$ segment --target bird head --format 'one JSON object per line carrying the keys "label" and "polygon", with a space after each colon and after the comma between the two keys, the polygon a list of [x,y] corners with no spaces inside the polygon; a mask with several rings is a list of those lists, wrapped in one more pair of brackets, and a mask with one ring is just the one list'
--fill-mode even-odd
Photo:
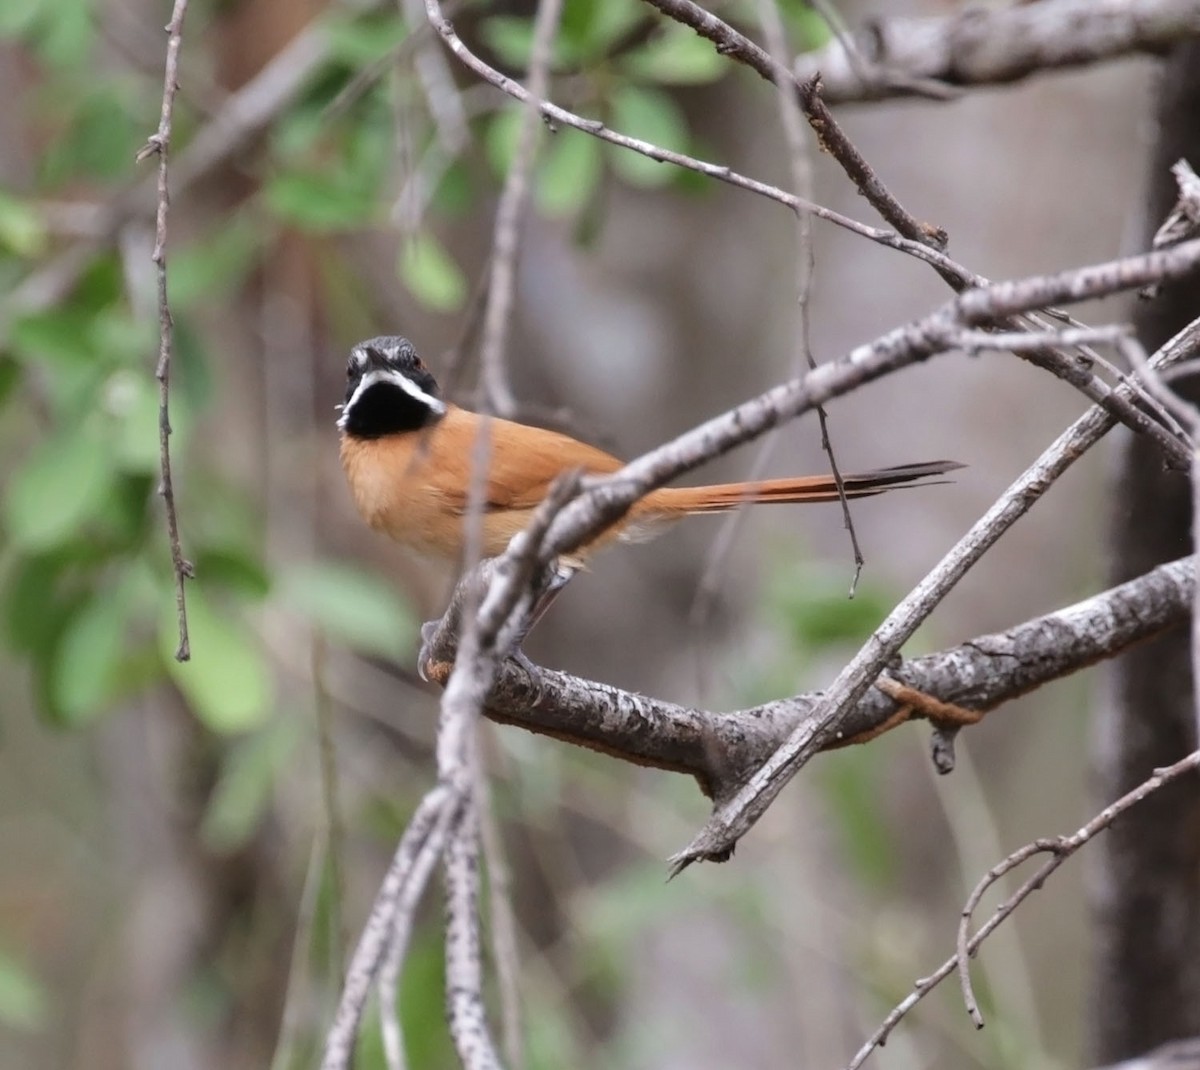
{"label": "bird head", "polygon": [[371,439],[393,434],[419,430],[440,420],[447,411],[436,381],[407,339],[397,336],[380,336],[354,345],[347,362],[347,389],[337,426],[350,437]]}

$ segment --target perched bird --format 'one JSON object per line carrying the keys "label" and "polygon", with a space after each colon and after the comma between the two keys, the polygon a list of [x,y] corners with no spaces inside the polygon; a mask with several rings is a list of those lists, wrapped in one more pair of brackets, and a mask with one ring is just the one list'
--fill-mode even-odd
{"label": "perched bird", "polygon": [[[461,559],[474,442],[482,417],[441,399],[437,383],[407,339],[384,335],[355,345],[348,359],[346,395],[337,424],[341,432],[341,461],[358,510],[370,526],[422,553],[450,560]],[[495,418],[490,421],[490,456],[484,494],[483,554],[490,557],[501,554],[514,534],[522,529],[558,474],[575,469],[598,475],[616,472],[624,464],[616,457],[561,433]],[[641,499],[619,522],[563,561],[566,569],[578,569],[593,551],[612,540],[639,541],[656,536],[669,524],[688,515],[729,511],[747,503],[794,503],[838,501],[838,488],[833,476],[825,475],[654,490]],[[962,467],[954,461],[938,461],[885,468],[842,477],[847,498],[865,497]]]}

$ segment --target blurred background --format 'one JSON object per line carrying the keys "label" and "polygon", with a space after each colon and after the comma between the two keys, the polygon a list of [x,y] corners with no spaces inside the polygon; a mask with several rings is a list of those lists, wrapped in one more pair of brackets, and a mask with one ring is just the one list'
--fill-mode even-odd
{"label": "blurred background", "polygon": [[[454,63],[421,25],[421,7],[287,0],[192,0],[185,26],[173,145],[169,259],[176,346],[171,398],[176,493],[184,551],[197,569],[188,591],[193,661],[177,665],[170,559],[157,489],[157,311],[152,253],[155,160],[133,161],[159,119],[167,5],[136,0],[49,0],[0,12],[0,473],[0,1061],[5,1069],[313,1066],[346,956],[410,809],[432,782],[436,694],[413,674],[417,622],[438,615],[454,578],[372,535],[355,515],[338,466],[334,419],[350,345],[378,332],[408,335],[453,395],[469,404],[475,381],[471,336],[519,111]],[[1084,675],[1005,708],[962,739],[957,773],[935,780],[922,726],[819,760],[789,787],[727,865],[698,867],[666,885],[664,864],[708,815],[695,784],[506,728],[483,727],[493,796],[518,922],[528,1067],[707,1068],[842,1065],[898,998],[951,952],[961,899],[989,865],[1030,838],[1073,829],[1088,816],[1088,715],[1097,681]],[[824,685],[890,607],[1085,405],[1079,395],[1010,355],[940,357],[830,406],[831,435],[843,471],[947,457],[969,464],[953,483],[854,505],[866,566],[856,599],[846,601],[854,561],[836,507],[762,509],[746,517],[709,597],[698,598],[719,523],[699,518],[651,546],[612,550],[572,584],[526,647],[536,661],[680,702],[727,709]],[[562,130],[545,137],[522,245],[508,361],[523,420],[553,424],[629,458],[787,377],[799,357],[796,223],[782,206]],[[838,109],[844,126],[906,207],[950,232],[950,254],[990,278],[1059,269],[1116,255],[1140,218],[1155,64],[1131,59],[938,104],[915,102]],[[769,87],[635,0],[567,0],[551,96],[623,130],[791,188],[776,99]],[[1087,938],[1081,865],[1073,862],[988,945],[976,967],[990,1027],[977,1035],[951,986],[929,998],[875,1057],[875,1066],[1059,1067],[1082,1059]],[[937,613],[912,649],[932,649],[1048,611],[1102,587],[1104,450],[1095,450],[993,551]],[[947,299],[945,285],[920,263],[817,222],[810,316],[813,354],[826,361]],[[401,993],[411,1066],[454,1066],[442,1016],[440,907],[431,895]],[[456,5],[456,26],[489,62],[520,77],[529,48],[531,4]],[[823,471],[818,425],[807,419],[779,433],[766,473]],[[874,224],[868,207],[828,158],[813,152],[816,200]],[[830,30],[800,0],[780,0],[792,50],[824,45]],[[956,4],[841,2],[851,25],[872,12],[946,13]],[[708,466],[705,479],[745,478],[757,445]],[[383,1066],[377,1029],[367,1024],[358,1066]],[[720,9],[760,41],[753,4]],[[1081,312],[1092,323],[1124,316],[1116,304]]]}

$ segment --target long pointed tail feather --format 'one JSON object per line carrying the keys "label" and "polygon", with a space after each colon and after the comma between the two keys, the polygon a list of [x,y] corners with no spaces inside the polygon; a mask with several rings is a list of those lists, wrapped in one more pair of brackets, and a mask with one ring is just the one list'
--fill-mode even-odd
{"label": "long pointed tail feather", "polygon": [[[750,482],[679,488],[663,488],[648,496],[636,511],[667,516],[728,511],[745,504],[774,503],[810,503],[838,501],[839,495],[836,481],[831,474]],[[863,473],[844,475],[842,481],[847,498],[853,499],[876,495],[898,487],[943,482],[934,478],[964,467],[957,461],[938,461],[889,467]]]}

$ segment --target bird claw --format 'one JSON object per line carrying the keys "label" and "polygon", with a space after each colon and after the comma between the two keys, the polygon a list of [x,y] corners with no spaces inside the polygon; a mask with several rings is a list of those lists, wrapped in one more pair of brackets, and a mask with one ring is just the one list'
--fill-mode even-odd
{"label": "bird claw", "polygon": [[533,708],[539,706],[543,696],[543,687],[541,677],[541,672],[537,665],[530,660],[523,650],[518,647],[509,655],[507,660],[513,663],[526,675],[529,687],[534,696],[530,704]]}
{"label": "bird claw", "polygon": [[441,621],[437,620],[423,622],[420,629],[421,645],[419,649],[417,660],[417,670],[421,680],[427,683],[432,682],[441,682],[445,675],[438,672],[437,667],[446,664],[435,657],[434,643]]}

